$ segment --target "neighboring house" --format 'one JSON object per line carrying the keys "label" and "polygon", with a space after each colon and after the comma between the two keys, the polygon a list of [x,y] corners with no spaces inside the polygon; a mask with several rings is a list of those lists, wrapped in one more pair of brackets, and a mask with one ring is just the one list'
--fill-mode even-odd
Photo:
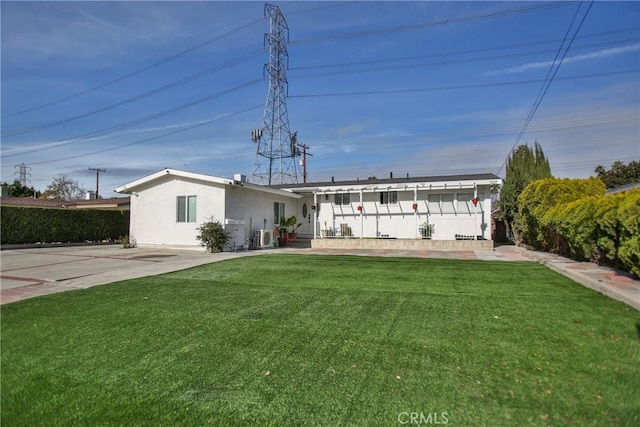
{"label": "neighboring house", "polygon": [[66,204],[71,202],[65,202],[57,200],[43,199],[39,199],[28,197],[2,197],[0,200],[0,205],[7,206],[31,207],[46,208],[62,208],[67,207]]}
{"label": "neighboring house", "polygon": [[467,175],[397,178],[299,184],[277,186],[304,196],[299,202],[304,213],[304,206],[311,207],[306,216],[306,227],[299,232],[317,238],[345,237],[383,239],[482,240],[491,240],[491,186],[501,179],[493,174],[474,174]]}
{"label": "neighboring house", "polygon": [[117,197],[115,198],[99,199],[81,200],[77,200],[73,202],[72,207],[79,209],[90,209],[113,210],[130,210],[130,197]]}
{"label": "neighboring house", "polygon": [[[210,218],[220,221],[231,234],[232,239],[231,248],[237,249],[249,244],[260,230],[273,231],[281,216],[289,217],[295,213],[300,196],[290,192],[249,183],[240,175],[230,179],[172,169],[165,169],[114,189],[119,193],[131,194],[131,210],[130,235],[139,246],[165,246],[191,248],[200,248],[197,228]],[[273,241],[272,234],[268,240],[265,244]]]}
{"label": "neighboring house", "polygon": [[104,199],[80,200],[66,201],[47,199],[37,199],[26,197],[4,197],[0,199],[0,205],[11,206],[50,208],[66,208],[89,209],[114,210],[129,210],[130,201],[129,197],[125,197]]}
{"label": "neighboring house", "polygon": [[607,190],[605,194],[609,195],[611,194],[615,194],[625,192],[633,189],[637,189],[640,188],[640,183],[632,183],[609,189]]}
{"label": "neighboring house", "polygon": [[[115,192],[131,194],[131,220],[130,233],[140,246],[167,245],[185,247],[197,247],[197,227],[211,217],[221,221],[232,234],[234,249],[249,243],[254,237],[257,246],[261,230],[273,230],[277,225],[280,217],[296,216],[300,227],[297,231],[301,237],[313,238],[316,245],[347,244],[357,247],[356,240],[378,241],[393,246],[392,240],[401,241],[403,246],[415,242],[423,247],[455,248],[463,244],[485,248],[491,246],[491,186],[501,179],[494,174],[482,174],[428,177],[397,178],[281,185],[268,187],[249,183],[241,176],[230,179],[172,169],[166,169],[117,188]],[[446,246],[441,242],[463,242]]]}

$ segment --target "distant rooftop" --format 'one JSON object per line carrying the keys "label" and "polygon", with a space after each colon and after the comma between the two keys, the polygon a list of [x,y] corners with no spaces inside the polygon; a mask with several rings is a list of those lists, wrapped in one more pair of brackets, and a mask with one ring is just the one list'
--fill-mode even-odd
{"label": "distant rooftop", "polygon": [[632,184],[628,184],[610,189],[606,191],[606,194],[614,194],[624,192],[633,189],[640,188],[640,183],[630,183]]}
{"label": "distant rooftop", "polygon": [[45,208],[76,208],[81,207],[85,208],[94,207],[100,208],[111,207],[111,208],[122,207],[128,208],[130,201],[130,197],[121,197],[102,199],[80,200],[64,201],[48,199],[36,199],[29,197],[4,197],[0,199],[0,205],[11,206],[36,207]]}

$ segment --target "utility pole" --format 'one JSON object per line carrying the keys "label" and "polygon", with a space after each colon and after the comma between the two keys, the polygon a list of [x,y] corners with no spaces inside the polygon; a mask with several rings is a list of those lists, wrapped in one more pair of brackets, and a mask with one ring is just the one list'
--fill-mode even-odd
{"label": "utility pole", "polygon": [[257,183],[270,185],[294,183],[298,183],[298,170],[295,158],[300,154],[296,147],[297,137],[295,131],[292,135],[290,128],[286,101],[288,90],[286,71],[288,67],[288,58],[287,45],[289,41],[289,31],[285,18],[277,5],[265,4],[265,15],[270,17],[270,32],[265,35],[265,41],[269,46],[269,63],[265,64],[263,74],[269,74],[269,87],[265,104],[261,128],[252,131],[252,139],[257,145],[255,169],[253,175]]}
{"label": "utility pole", "polygon": [[105,169],[97,168],[91,168],[90,166],[89,170],[94,171],[96,171],[96,187],[95,198],[98,199],[99,197],[99,176],[100,172],[106,172],[106,170]]}
{"label": "utility pole", "polygon": [[311,148],[307,145],[302,143],[298,143],[297,146],[301,148],[302,148],[302,161],[301,161],[303,168],[303,183],[307,183],[307,155],[312,156],[314,155],[310,153],[307,153],[307,149]]}

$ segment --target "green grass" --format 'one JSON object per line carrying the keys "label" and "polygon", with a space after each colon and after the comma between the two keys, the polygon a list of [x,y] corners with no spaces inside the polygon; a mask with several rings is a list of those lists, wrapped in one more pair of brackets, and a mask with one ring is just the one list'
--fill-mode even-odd
{"label": "green grass", "polygon": [[1,421],[4,426],[67,425],[367,425],[394,426],[410,420],[411,411],[442,422],[444,412],[449,425],[640,425],[640,342],[634,325],[640,318],[638,311],[589,290],[535,263],[516,263],[297,255],[265,255],[227,261],[178,272],[28,300],[2,307]]}

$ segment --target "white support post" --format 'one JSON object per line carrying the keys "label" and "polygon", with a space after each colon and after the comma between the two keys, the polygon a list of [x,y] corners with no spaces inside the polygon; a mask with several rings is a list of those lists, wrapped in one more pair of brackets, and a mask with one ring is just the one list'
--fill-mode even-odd
{"label": "white support post", "polygon": [[[416,238],[419,238],[418,221],[418,216],[417,209],[414,209],[414,218],[415,226],[414,230],[416,234]],[[413,203],[415,205],[417,205],[417,195],[418,189],[417,184],[414,188],[414,192]]]}
{"label": "white support post", "polygon": [[[474,205],[474,231],[475,229],[474,236],[474,240],[477,240],[478,232],[479,232],[478,223],[478,209],[479,199]],[[478,198],[477,186],[474,182],[474,199]]]}
{"label": "white support post", "polygon": [[359,194],[360,198],[360,203],[359,205],[361,208],[359,212],[360,214],[360,239],[363,239],[364,230],[363,215],[364,210],[363,199],[363,191],[361,187]]}
{"label": "white support post", "polygon": [[317,238],[317,222],[318,215],[317,213],[318,211],[317,194],[314,190],[313,197],[313,203],[314,209],[312,209],[313,211],[313,239]]}

